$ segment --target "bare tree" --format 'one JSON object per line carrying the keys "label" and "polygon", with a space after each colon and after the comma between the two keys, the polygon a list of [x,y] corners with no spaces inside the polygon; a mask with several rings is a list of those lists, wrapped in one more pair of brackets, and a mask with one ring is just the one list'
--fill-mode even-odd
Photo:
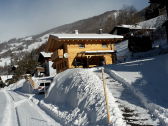
{"label": "bare tree", "polygon": [[124,24],[133,24],[137,23],[139,18],[134,14],[137,12],[137,11],[135,7],[134,6],[130,6],[124,5],[120,11],[118,16],[117,19],[117,25]]}

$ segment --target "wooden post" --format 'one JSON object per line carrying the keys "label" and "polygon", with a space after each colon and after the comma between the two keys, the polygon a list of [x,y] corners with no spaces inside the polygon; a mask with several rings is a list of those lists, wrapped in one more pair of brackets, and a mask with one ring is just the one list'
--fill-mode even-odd
{"label": "wooden post", "polygon": [[44,80],[44,95],[46,99],[46,82]]}
{"label": "wooden post", "polygon": [[88,55],[87,57],[86,61],[87,59],[86,64],[87,66],[85,67],[89,68],[89,66]]}
{"label": "wooden post", "polygon": [[104,76],[104,69],[102,67],[102,77],[103,83],[104,93],[106,105],[107,115],[108,120],[108,124],[110,124],[110,114],[109,107],[108,98],[107,91],[107,87]]}

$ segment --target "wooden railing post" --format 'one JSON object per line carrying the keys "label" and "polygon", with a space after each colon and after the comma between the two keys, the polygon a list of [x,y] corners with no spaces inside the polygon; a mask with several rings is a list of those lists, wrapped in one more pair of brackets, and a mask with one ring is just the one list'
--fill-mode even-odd
{"label": "wooden railing post", "polygon": [[104,93],[106,105],[107,114],[108,124],[110,124],[110,114],[109,107],[108,98],[107,91],[107,87],[104,76],[104,69],[102,67],[101,71],[102,69],[102,77],[103,83]]}

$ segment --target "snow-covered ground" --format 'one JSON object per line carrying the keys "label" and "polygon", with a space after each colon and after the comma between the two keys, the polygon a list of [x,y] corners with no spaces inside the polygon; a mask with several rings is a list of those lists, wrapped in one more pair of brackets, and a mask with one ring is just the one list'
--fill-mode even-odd
{"label": "snow-covered ground", "polygon": [[5,57],[7,58],[1,58],[0,61],[0,66],[4,67],[6,65],[10,65],[11,61],[11,58],[9,57]]}
{"label": "snow-covered ground", "polygon": [[23,42],[19,42],[21,43],[15,43],[9,44],[14,47],[15,47],[19,46],[23,44]]}
{"label": "snow-covered ground", "polygon": [[155,117],[159,119],[160,123],[160,125],[168,125],[168,95],[167,91],[168,87],[167,83],[168,81],[167,75],[168,77],[168,65],[167,67],[168,61],[168,54],[167,54],[155,57],[146,59],[133,61],[116,65],[112,65],[105,68],[110,74],[111,76],[124,85],[129,88],[145,107]]}
{"label": "snow-covered ground", "polygon": [[[7,43],[8,47],[6,47],[2,50],[0,50],[0,55],[4,56],[0,58],[0,66],[3,67],[6,65],[10,65],[11,61],[11,58],[14,58],[10,56],[13,54],[14,55],[18,56],[17,55],[20,57],[20,54],[26,52],[30,52],[34,49],[36,49],[40,47],[40,46],[48,41],[49,35],[52,33],[47,33],[49,34],[46,34],[42,36],[37,39],[33,39],[30,35],[30,37],[27,37],[20,39],[17,40],[16,38],[16,42],[15,42],[8,44]],[[11,52],[7,53],[8,51],[11,51]],[[12,53],[11,55],[11,53],[12,51]],[[5,54],[6,52],[7,54]]]}
{"label": "snow-covered ground", "polygon": [[8,91],[8,92],[11,97],[12,101],[14,104],[15,110],[16,112],[17,122],[19,126],[60,126],[60,124],[54,121],[52,118],[45,114],[45,112],[43,111],[37,106],[32,102],[31,101],[30,99],[24,96],[20,95],[17,93],[12,91]]}
{"label": "snow-covered ground", "polygon": [[[0,110],[2,113],[0,117],[0,125],[3,125],[6,120],[10,121],[14,126],[17,125],[24,126],[25,124],[32,125],[50,125],[81,126],[94,126],[92,125],[103,126],[108,125],[107,120],[107,115],[105,97],[103,87],[101,68],[84,69],[70,69],[56,75],[44,99],[44,95],[34,94],[28,83],[24,79],[15,84],[11,85],[0,91],[0,97],[3,97],[0,102]],[[168,126],[168,95],[167,91],[168,87],[167,83],[168,69],[168,54],[161,55],[144,59],[131,61],[124,63],[104,66],[105,72],[104,76],[107,87],[108,104],[110,112],[110,124],[113,126],[132,126],[136,125],[143,126],[149,125],[154,126],[158,125],[163,126]],[[10,122],[7,126],[11,126]]]}
{"label": "snow-covered ground", "polygon": [[9,50],[5,49],[1,51],[0,54],[2,54],[8,51]]}
{"label": "snow-covered ground", "polygon": [[[7,103],[7,101],[6,96],[4,92],[5,91],[0,90],[0,99],[1,97],[0,102],[0,113],[1,111],[0,118],[0,125],[2,126],[4,123],[5,125],[5,123],[7,120],[7,115],[3,115],[7,112],[7,107],[6,109]],[[3,112],[4,114],[2,114]]]}
{"label": "snow-covered ground", "polygon": [[[116,100],[115,100],[118,105],[119,108],[122,112],[123,118],[127,123],[127,125],[156,125],[158,124],[158,120],[154,118],[153,117],[144,106],[133,92],[127,87],[123,84],[113,78],[109,72],[109,70],[107,69],[105,69],[105,77],[108,88],[110,92]],[[100,70],[94,68],[93,70],[101,79],[101,74],[102,74]]]}
{"label": "snow-covered ground", "polygon": [[14,91],[8,90],[0,90],[0,95],[1,99],[0,104],[0,112],[1,110],[0,119],[0,126],[62,126],[54,120],[41,109],[33,102],[32,103],[31,97],[25,96],[21,94]]}
{"label": "snow-covered ground", "polygon": [[[90,70],[78,69],[72,69],[64,72],[56,76],[56,77],[49,89],[47,97],[42,101],[41,100],[40,106],[51,114],[52,114],[53,118],[60,121],[62,123],[61,124],[69,126],[70,125],[80,126],[84,126],[88,125],[90,126],[95,125],[100,126],[104,125],[108,125],[107,120],[107,115],[104,95],[103,86],[101,79],[95,74]],[[125,121],[122,118],[122,114],[115,101],[114,97],[110,94],[109,95],[108,94],[109,98],[110,119],[111,123],[115,126],[122,126],[126,125]]]}
{"label": "snow-covered ground", "polygon": [[[49,37],[50,33],[49,34],[45,34],[45,35],[39,38],[39,41],[33,43],[29,45],[29,46],[22,50],[23,51],[31,52],[33,49],[37,49],[38,48],[43,44],[47,42]],[[31,37],[27,38],[24,40],[30,39],[30,38]],[[32,37],[31,38],[32,40]]]}

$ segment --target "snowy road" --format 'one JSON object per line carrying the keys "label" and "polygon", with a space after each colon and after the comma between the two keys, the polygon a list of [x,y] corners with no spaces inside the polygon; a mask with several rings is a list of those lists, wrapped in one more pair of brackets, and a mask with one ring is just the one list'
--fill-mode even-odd
{"label": "snowy road", "polygon": [[[7,100],[5,95],[3,91],[1,89],[0,92],[0,112],[3,113],[4,113],[5,109],[4,109],[7,103]],[[4,121],[3,120],[3,114],[0,114],[0,122]]]}
{"label": "snowy road", "polygon": [[11,91],[0,91],[0,95],[1,99],[0,104],[0,110],[1,114],[0,117],[0,125],[4,125],[5,124],[1,123],[3,119],[5,114],[4,107],[5,105],[6,107],[9,103],[10,105],[8,108],[8,113],[10,113],[10,117],[8,117],[9,124],[5,126],[61,126],[51,118],[42,110],[36,105],[32,102],[31,101],[28,97],[23,96],[15,92]]}

